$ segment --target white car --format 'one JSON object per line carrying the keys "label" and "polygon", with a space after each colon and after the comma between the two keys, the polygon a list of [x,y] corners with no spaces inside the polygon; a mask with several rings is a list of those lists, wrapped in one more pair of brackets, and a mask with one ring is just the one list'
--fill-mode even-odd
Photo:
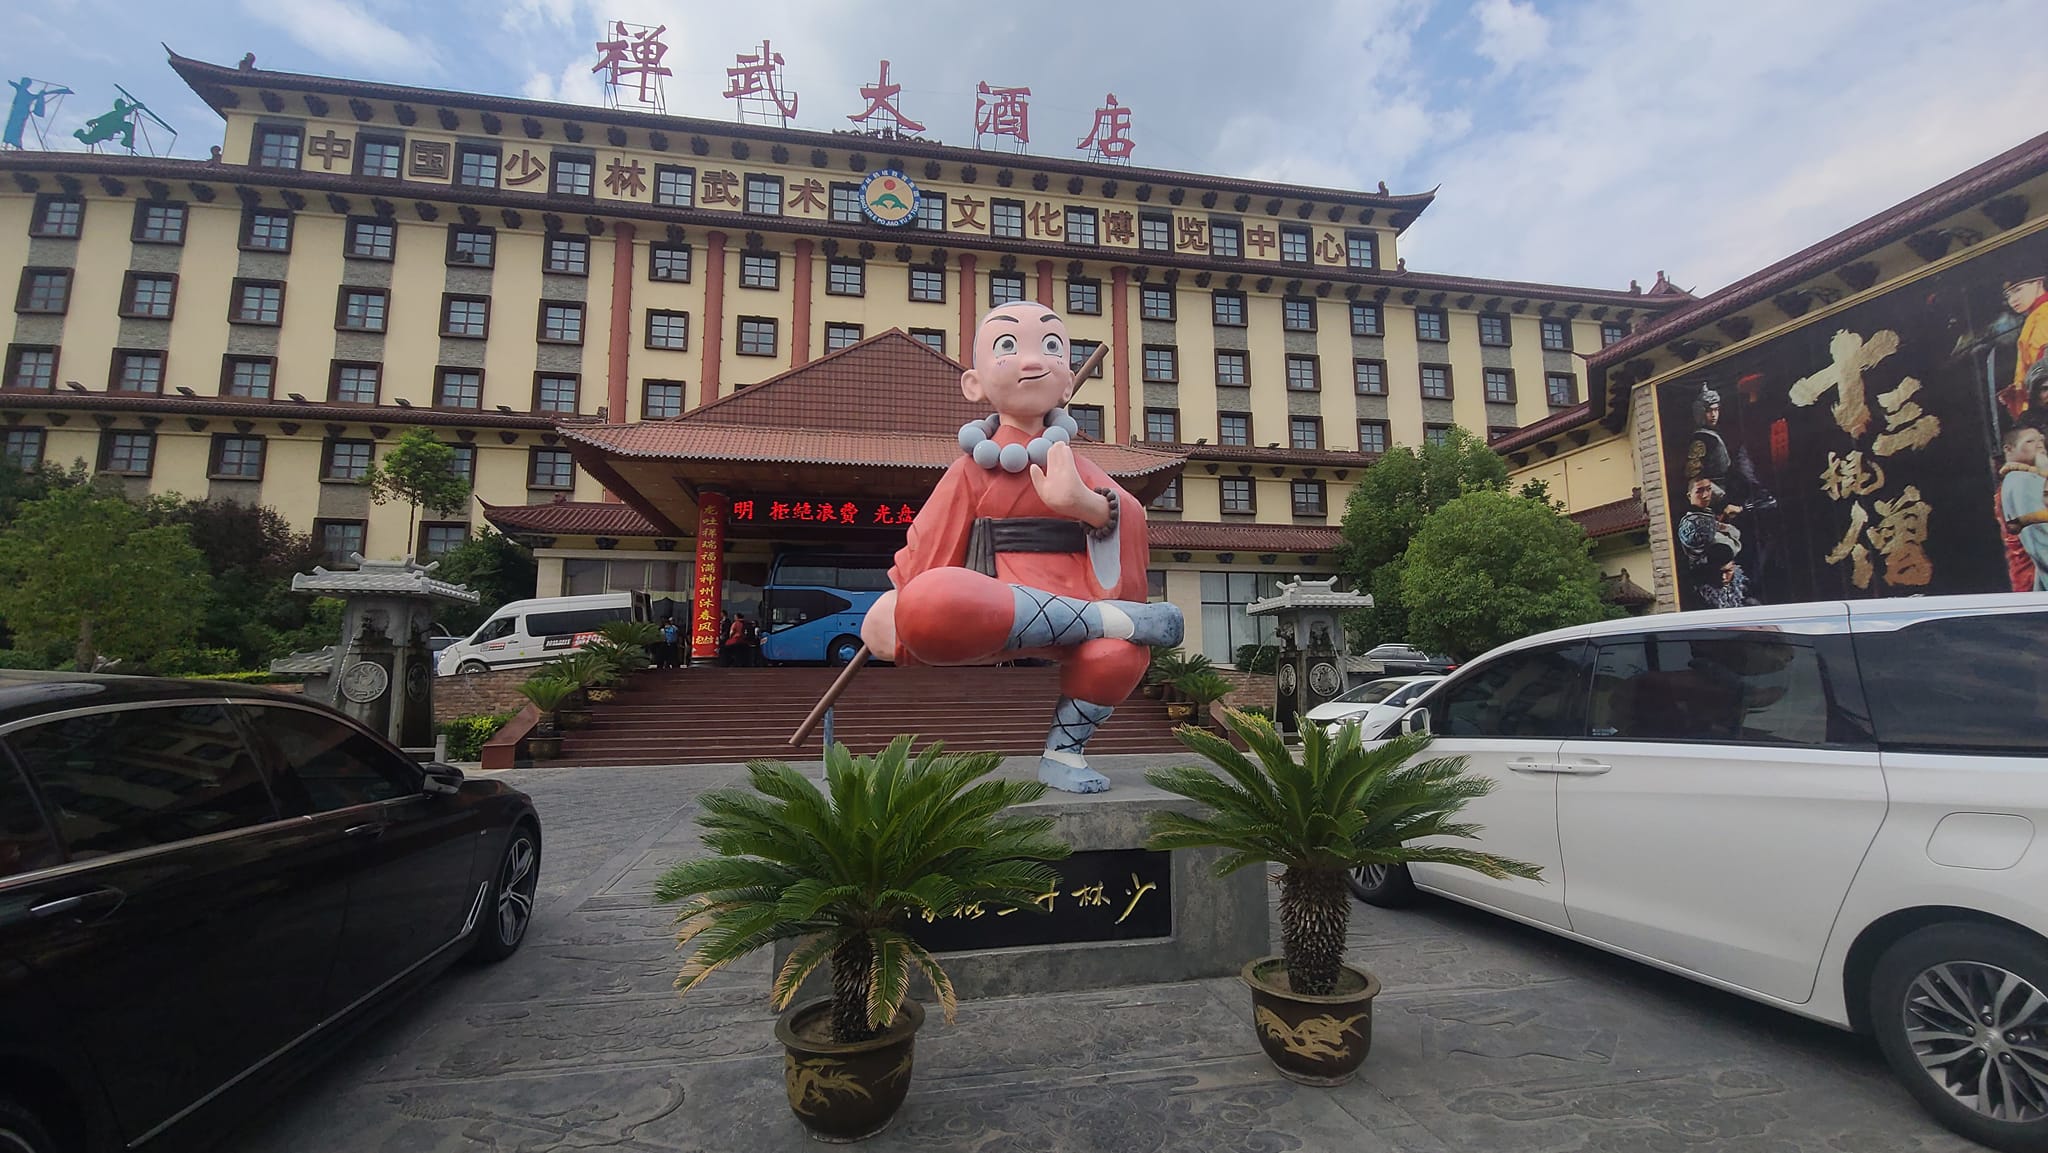
{"label": "white car", "polygon": [[1945,1125],[1983,1144],[2007,1151],[2048,1149],[2048,594],[2026,593],[1773,606],[1617,620],[1539,635],[1499,648],[1461,669],[1391,728],[1435,733],[1428,756],[1458,755],[1497,785],[1462,815],[1480,826],[1484,850],[1543,866],[1541,881],[1491,877],[1428,863],[1360,870],[1353,885],[1365,901],[1393,906],[1426,889],[1831,1024],[1872,1034],[1907,1089]]}
{"label": "white car", "polygon": [[1355,687],[1311,709],[1305,716],[1309,722],[1321,724],[1333,734],[1344,724],[1357,724],[1364,739],[1372,739],[1434,685],[1446,679],[1440,675],[1391,677],[1376,679]]}

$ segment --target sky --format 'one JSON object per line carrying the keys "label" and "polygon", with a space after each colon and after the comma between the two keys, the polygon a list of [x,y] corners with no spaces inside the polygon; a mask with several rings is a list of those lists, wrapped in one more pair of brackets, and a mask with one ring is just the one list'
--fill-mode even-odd
{"label": "sky", "polygon": [[1071,157],[1107,93],[1133,111],[1134,164],[1349,189],[1438,190],[1437,200],[1401,240],[1400,254],[1417,270],[1619,289],[1659,274],[1704,295],[2048,129],[2048,68],[2010,45],[2036,42],[2039,0],[1309,0],[972,3],[938,0],[900,6],[795,0],[21,0],[0,43],[0,71],[74,88],[57,113],[53,142],[111,103],[118,82],[177,128],[176,154],[203,158],[220,137],[220,120],[167,68],[163,47],[228,66],[253,51],[261,68],[591,104],[601,102],[594,44],[610,19],[666,26],[669,112],[731,121],[724,71],[765,39],[785,58],[785,84],[798,95],[797,128],[842,129],[886,57],[906,114],[944,143],[972,145],[975,85],[1031,87],[1032,153]]}

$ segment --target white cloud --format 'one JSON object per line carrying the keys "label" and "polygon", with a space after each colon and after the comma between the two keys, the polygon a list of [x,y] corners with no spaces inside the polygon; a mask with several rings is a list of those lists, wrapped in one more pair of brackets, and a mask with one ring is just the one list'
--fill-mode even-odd
{"label": "white cloud", "polygon": [[1521,64],[1541,56],[1549,47],[1550,23],[1530,2],[1518,3],[1514,0],[1480,0],[1473,10],[1480,28],[1476,50],[1502,72],[1510,71]]}
{"label": "white cloud", "polygon": [[387,74],[398,71],[429,72],[437,70],[429,46],[404,34],[353,0],[243,0],[243,10],[249,15],[286,33],[293,41],[323,57]]}

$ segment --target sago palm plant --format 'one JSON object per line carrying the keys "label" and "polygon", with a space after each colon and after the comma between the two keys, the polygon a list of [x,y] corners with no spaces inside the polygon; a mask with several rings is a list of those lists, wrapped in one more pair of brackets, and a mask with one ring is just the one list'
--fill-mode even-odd
{"label": "sago palm plant", "polygon": [[1046,787],[1037,781],[984,780],[1002,760],[999,754],[946,755],[936,742],[912,757],[908,735],[874,756],[853,756],[840,744],[827,751],[825,790],[783,762],[750,762],[750,789],[710,792],[701,799],[704,843],[714,854],[673,865],[656,884],[657,900],[681,903],[679,943],[696,945],[676,981],[685,993],[718,969],[781,939],[799,940],[771,985],[774,1006],[783,1009],[818,965],[830,963],[834,1041],[864,1041],[890,1026],[909,989],[913,968],[928,979],[949,1023],[955,1013],[954,989],[940,965],[907,931],[912,916],[944,916],[967,906],[1025,909],[1056,880],[1044,861],[1064,858],[1070,848],[1049,835],[1052,818],[1005,814],[1004,809],[1041,797]]}
{"label": "sago palm plant", "polygon": [[1467,774],[1463,758],[1418,759],[1430,740],[1426,734],[1405,736],[1371,749],[1362,748],[1356,726],[1343,726],[1335,738],[1318,725],[1305,725],[1299,760],[1268,718],[1232,709],[1224,724],[1249,746],[1249,756],[1221,736],[1184,725],[1177,733],[1183,744],[1209,761],[1209,766],[1154,770],[1146,775],[1153,785],[1208,806],[1207,815],[1156,812],[1148,847],[1157,850],[1218,847],[1228,851],[1214,866],[1218,876],[1271,861],[1282,866],[1279,904],[1284,961],[1293,993],[1318,996],[1333,993],[1341,967],[1351,900],[1344,878],[1347,870],[1368,865],[1428,862],[1462,866],[1493,877],[1539,878],[1540,867],[1459,846],[1414,843],[1425,838],[1474,838],[1480,829],[1455,819],[1467,802],[1492,790],[1492,780]]}

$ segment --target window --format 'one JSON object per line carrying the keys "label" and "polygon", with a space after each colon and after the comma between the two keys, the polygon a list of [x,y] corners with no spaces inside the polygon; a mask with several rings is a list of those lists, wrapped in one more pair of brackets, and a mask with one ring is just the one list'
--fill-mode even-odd
{"label": "window", "polygon": [[[1078,375],[1082,367],[1101,345],[1099,341],[1076,340],[1071,342],[1069,348],[1070,369]],[[1104,374],[1103,364],[1099,362],[1089,375],[1090,379],[1102,378]]]}
{"label": "window", "polygon": [[858,259],[834,258],[828,262],[827,291],[830,295],[863,297],[865,290],[865,263]]}
{"label": "window", "polygon": [[746,288],[774,290],[779,288],[779,253],[745,253],[741,257],[740,286]]}
{"label": "window", "polygon": [[39,313],[62,314],[67,310],[72,274],[69,269],[24,268],[17,297],[16,311],[20,313]]}
{"label": "window", "polygon": [[934,351],[944,355],[946,350],[946,334],[943,330],[926,328],[912,328],[908,333],[911,338],[918,341]]}
{"label": "window", "polygon": [[153,465],[155,434],[151,432],[109,431],[103,435],[99,468],[102,472],[145,477],[150,475]]}
{"label": "window", "polygon": [[275,358],[237,357],[224,357],[221,395],[230,396],[268,399],[274,395],[275,371]]}
{"label": "window", "polygon": [[8,348],[5,379],[5,388],[47,390],[54,388],[59,349],[47,346],[13,345]]}
{"label": "window", "polygon": [[534,407],[537,411],[564,414],[575,414],[579,408],[579,377],[573,375],[551,374],[539,374],[536,378]]}
{"label": "window", "polygon": [[689,316],[684,312],[650,310],[647,314],[646,346],[651,349],[686,350],[688,346]]}
{"label": "window", "polygon": [[829,220],[842,223],[860,223],[864,218],[864,206],[858,185],[835,182],[829,187]]}
{"label": "window", "polygon": [[1306,264],[1311,262],[1311,235],[1309,229],[1297,226],[1282,226],[1280,230],[1280,257],[1283,262]]}
{"label": "window", "polygon": [[329,439],[326,443],[321,477],[322,481],[356,482],[366,475],[371,467],[374,455],[374,442],[366,440]]}
{"label": "window", "polygon": [[1869,738],[1861,723],[1847,723],[1834,706],[1823,659],[1811,638],[1786,634],[1756,635],[1732,632],[1714,633],[1666,633],[1599,644],[1595,658],[1587,722],[1588,735],[1597,739],[1680,741],[1739,741],[1745,744],[1816,745]]}
{"label": "window", "polygon": [[1422,365],[1420,368],[1421,396],[1426,399],[1438,399],[1447,400],[1452,398],[1451,368],[1447,365]]}
{"label": "window", "polygon": [[1854,644],[1881,746],[1887,750],[1926,753],[1983,754],[2037,758],[2048,755],[2048,731],[2039,723],[2040,702],[2048,697],[2048,655],[2037,639],[2048,634],[2048,612],[2036,611],[1937,617],[1855,634]]}
{"label": "window", "polygon": [[909,269],[909,300],[917,302],[936,302],[943,303],[946,299],[945,272],[940,269],[922,267]]}
{"label": "window", "polygon": [[285,169],[298,169],[300,165],[302,130],[298,127],[274,125],[259,125],[255,131],[252,163],[258,167]]}
{"label": "window", "polygon": [[653,193],[653,202],[658,205],[681,207],[694,207],[694,194],[695,172],[693,168],[664,165],[656,165]]}
{"label": "window", "polygon": [[827,352],[843,349],[859,342],[863,335],[862,325],[843,323],[827,323],[824,336],[824,347]]}
{"label": "window", "polygon": [[1248,386],[1248,354],[1240,350],[1218,350],[1215,355],[1215,375],[1217,386]]}
{"label": "window", "polygon": [[1171,321],[1176,319],[1175,304],[1176,293],[1173,288],[1161,285],[1143,285],[1141,289],[1141,319]]}
{"label": "window", "polygon": [[1066,411],[1076,422],[1078,434],[1088,439],[1100,442],[1105,440],[1105,422],[1103,408],[1098,405],[1073,405],[1069,404]]}
{"label": "window", "polygon": [[572,456],[568,451],[555,449],[534,448],[530,459],[529,488],[539,489],[566,490],[573,488],[575,468]]}
{"label": "window", "polygon": [[925,191],[920,195],[913,227],[919,230],[938,232],[946,232],[946,199],[943,194]]}
{"label": "window", "polygon": [[1199,574],[1204,639],[1203,654],[1218,664],[1230,665],[1245,646],[1275,644],[1277,620],[1270,616],[1255,619],[1246,612],[1251,601],[1275,595],[1282,577],[1278,572],[1203,572]]}
{"label": "window", "polygon": [[1293,480],[1291,484],[1292,515],[1299,517],[1322,517],[1327,515],[1325,482],[1317,480]]}
{"label": "window", "polygon": [[43,194],[36,199],[30,232],[31,236],[53,238],[76,238],[81,234],[84,203],[82,198],[49,194]]}
{"label": "window", "polygon": [[542,301],[540,308],[539,341],[546,343],[582,344],[583,338],[584,306],[580,303]]}
{"label": "window", "polygon": [[1100,281],[1081,279],[1069,279],[1067,286],[1068,313],[1079,315],[1100,315],[1102,310]]}
{"label": "window", "polygon": [[209,474],[211,478],[261,480],[264,469],[265,438],[258,436],[216,435],[212,441]]}
{"label": "window", "polygon": [[1252,514],[1256,512],[1254,482],[1249,477],[1222,477],[1219,482],[1221,512],[1228,513]]}
{"label": "window", "polygon": [[259,768],[228,712],[219,704],[192,704],[170,707],[93,712],[31,726],[8,737],[22,766],[40,787],[46,812],[74,860],[131,851],[267,823],[278,818]]}
{"label": "window", "polygon": [[245,249],[263,251],[290,251],[293,217],[289,211],[256,209],[245,213],[240,246]]}
{"label": "window", "polygon": [[753,214],[778,216],[782,214],[783,183],[780,178],[749,173],[745,178],[745,211]]}
{"label": "window", "polygon": [[489,268],[494,265],[495,251],[495,233],[492,229],[452,226],[450,232],[447,261],[449,265]]}
{"label": "window", "polygon": [[1482,344],[1493,346],[1509,346],[1511,342],[1511,329],[1508,317],[1495,314],[1481,314],[1478,318],[1479,336]]}
{"label": "window", "polygon": [[1453,426],[1448,424],[1432,424],[1424,424],[1424,444],[1430,446],[1440,446],[1450,443],[1450,434]]}
{"label": "window", "polygon": [[690,281],[692,273],[692,250],[688,245],[672,244],[658,244],[650,246],[649,280],[684,283]]}
{"label": "window", "polygon": [[482,392],[482,371],[471,369],[444,368],[439,371],[436,385],[435,406],[445,408],[468,409],[480,409]]}
{"label": "window", "polygon": [[369,332],[385,332],[388,306],[388,293],[382,289],[343,287],[336,327],[343,330]]}
{"label": "window", "polygon": [[645,383],[643,399],[643,419],[666,419],[679,416],[683,413],[684,397],[684,383],[679,381],[650,380]]}
{"label": "window", "polygon": [[165,368],[165,353],[157,351],[115,350],[112,357],[112,371],[109,388],[115,390],[157,394],[162,392]]}
{"label": "window", "polygon": [[1628,327],[1625,323],[1615,322],[1604,322],[1601,327],[1601,337],[1603,347],[1617,343],[1625,339],[1628,335]]}
{"label": "window", "polygon": [[1021,201],[995,199],[990,202],[991,235],[995,237],[1020,239],[1024,237],[1024,226],[1025,212]]}
{"label": "window", "polygon": [[234,282],[232,311],[229,318],[233,323],[272,325],[280,324],[284,286],[281,282],[238,280]]}
{"label": "window", "polygon": [[357,137],[356,174],[364,176],[395,180],[401,176],[401,162],[404,144],[403,139],[363,135]]}
{"label": "window", "polygon": [[1020,273],[992,272],[990,276],[990,308],[996,307],[1004,304],[1017,302],[1025,300],[1025,276]]}
{"label": "window", "polygon": [[1320,387],[1319,374],[1319,359],[1313,356],[1303,355],[1287,355],[1286,360],[1286,385],[1290,391],[1318,391]]}
{"label": "window", "polygon": [[416,770],[395,760],[382,746],[352,728],[323,715],[292,708],[262,707],[251,710],[256,729],[278,750],[279,759],[291,768],[276,782],[282,804],[293,813],[330,812],[411,795],[418,791]]}
{"label": "window", "polygon": [[[1182,490],[1181,477],[1175,476],[1149,506],[1154,509],[1166,511],[1180,511],[1182,507]],[[1158,574],[1163,578],[1163,573]]]}
{"label": "window", "polygon": [[1251,442],[1251,415],[1247,413],[1219,413],[1219,444],[1225,446],[1249,446]]}
{"label": "window", "polygon": [[132,239],[136,242],[175,245],[184,244],[187,218],[187,208],[183,204],[137,201]]}
{"label": "window", "polygon": [[1242,225],[1236,220],[1219,220],[1212,218],[1210,225],[1210,237],[1211,255],[1220,258],[1236,259],[1242,257]]}
{"label": "window", "polygon": [[131,271],[126,274],[121,309],[121,316],[133,318],[168,319],[173,315],[177,279],[171,275],[144,274]]}
{"label": "window", "polygon": [[1350,306],[1351,332],[1353,336],[1377,337],[1384,334],[1381,306],[1376,303],[1362,302],[1352,302]]}
{"label": "window", "polygon": [[441,335],[453,337],[485,338],[488,332],[489,298],[444,295],[444,315]]}
{"label": "window", "polygon": [[566,154],[558,151],[551,155],[552,180],[551,187],[554,195],[567,197],[590,198],[594,195],[593,185],[594,161],[589,154]]}
{"label": "window", "polygon": [[314,538],[323,550],[324,559],[329,563],[348,563],[352,554],[361,554],[365,548],[366,523],[362,521],[328,520],[317,520],[315,524]]}
{"label": "window", "polygon": [[1178,410],[1171,409],[1147,408],[1145,412],[1145,440],[1152,442],[1172,443],[1179,441]]}
{"label": "window", "polygon": [[424,562],[440,558],[466,542],[470,536],[468,524],[456,523],[427,523],[420,526],[419,559]]}
{"label": "window", "polygon": [[40,467],[43,459],[44,439],[44,430],[40,428],[8,428],[5,433],[4,442],[0,442],[0,453],[6,461],[25,471],[30,471]]}
{"label": "window", "polygon": [[580,237],[551,236],[547,238],[544,265],[544,271],[555,274],[578,276],[587,275],[589,262],[589,241]]}
{"label": "window", "polygon": [[1565,738],[1579,736],[1585,704],[1586,678],[1584,643],[1573,643],[1517,652],[1491,662],[1458,683],[1448,694],[1438,694],[1430,707],[1432,732],[1440,735],[1491,738]]}
{"label": "window", "polygon": [[1383,396],[1387,393],[1384,361],[1372,359],[1355,359],[1354,364],[1354,384],[1355,392],[1360,395]]}
{"label": "window", "polygon": [[1141,213],[1139,220],[1139,247],[1144,250],[1167,252],[1172,251],[1172,219],[1170,215],[1155,213]]}
{"label": "window", "polygon": [[1098,246],[1098,214],[1096,209],[1072,206],[1068,206],[1065,213],[1067,225],[1066,238],[1070,244],[1089,246]]}
{"label": "window", "polygon": [[330,399],[335,402],[373,404],[378,402],[381,384],[381,365],[372,363],[334,362],[330,385]]}
{"label": "window", "polygon": [[1417,308],[1415,312],[1416,334],[1418,340],[1424,341],[1443,342],[1448,340],[1446,315],[1443,310],[1431,308]]}
{"label": "window", "polygon": [[1355,231],[1346,233],[1346,266],[1353,269],[1373,269],[1377,267],[1377,247],[1375,234]]}
{"label": "window", "polygon": [[1218,291],[1212,294],[1212,315],[1213,323],[1218,326],[1243,327],[1247,325],[1246,300],[1243,293]]}
{"label": "window", "polygon": [[1292,416],[1289,421],[1290,447],[1298,450],[1322,448],[1321,420],[1317,417]]}
{"label": "window", "polygon": [[1578,402],[1576,376],[1568,373],[1546,373],[1546,400],[1551,407],[1568,407]]}
{"label": "window", "polygon": [[63,857],[33,793],[18,771],[12,765],[0,771],[0,880],[62,864]]}
{"label": "window", "polygon": [[1571,351],[1572,347],[1569,322],[1559,319],[1545,318],[1540,321],[1541,347],[1547,351]]}
{"label": "window", "polygon": [[395,247],[395,224],[389,221],[363,218],[351,218],[347,223],[345,250],[347,256],[353,258],[379,260],[392,260]]}
{"label": "window", "polygon": [[1359,420],[1358,425],[1359,452],[1366,455],[1381,455],[1387,451],[1389,440],[1389,428],[1387,422],[1380,420]]}
{"label": "window", "polygon": [[455,183],[460,186],[484,188],[496,188],[499,183],[500,155],[498,149],[464,145],[457,149],[458,162]]}
{"label": "window", "polygon": [[778,341],[777,321],[773,318],[755,317],[741,317],[738,321],[738,353],[742,355],[771,357],[777,355]]}
{"label": "window", "polygon": [[1512,370],[1491,368],[1483,369],[1483,383],[1484,399],[1490,403],[1515,403],[1515,394]]}
{"label": "window", "polygon": [[1177,362],[1177,349],[1170,346],[1146,346],[1143,350],[1143,379],[1148,382],[1172,383],[1178,381]]}

